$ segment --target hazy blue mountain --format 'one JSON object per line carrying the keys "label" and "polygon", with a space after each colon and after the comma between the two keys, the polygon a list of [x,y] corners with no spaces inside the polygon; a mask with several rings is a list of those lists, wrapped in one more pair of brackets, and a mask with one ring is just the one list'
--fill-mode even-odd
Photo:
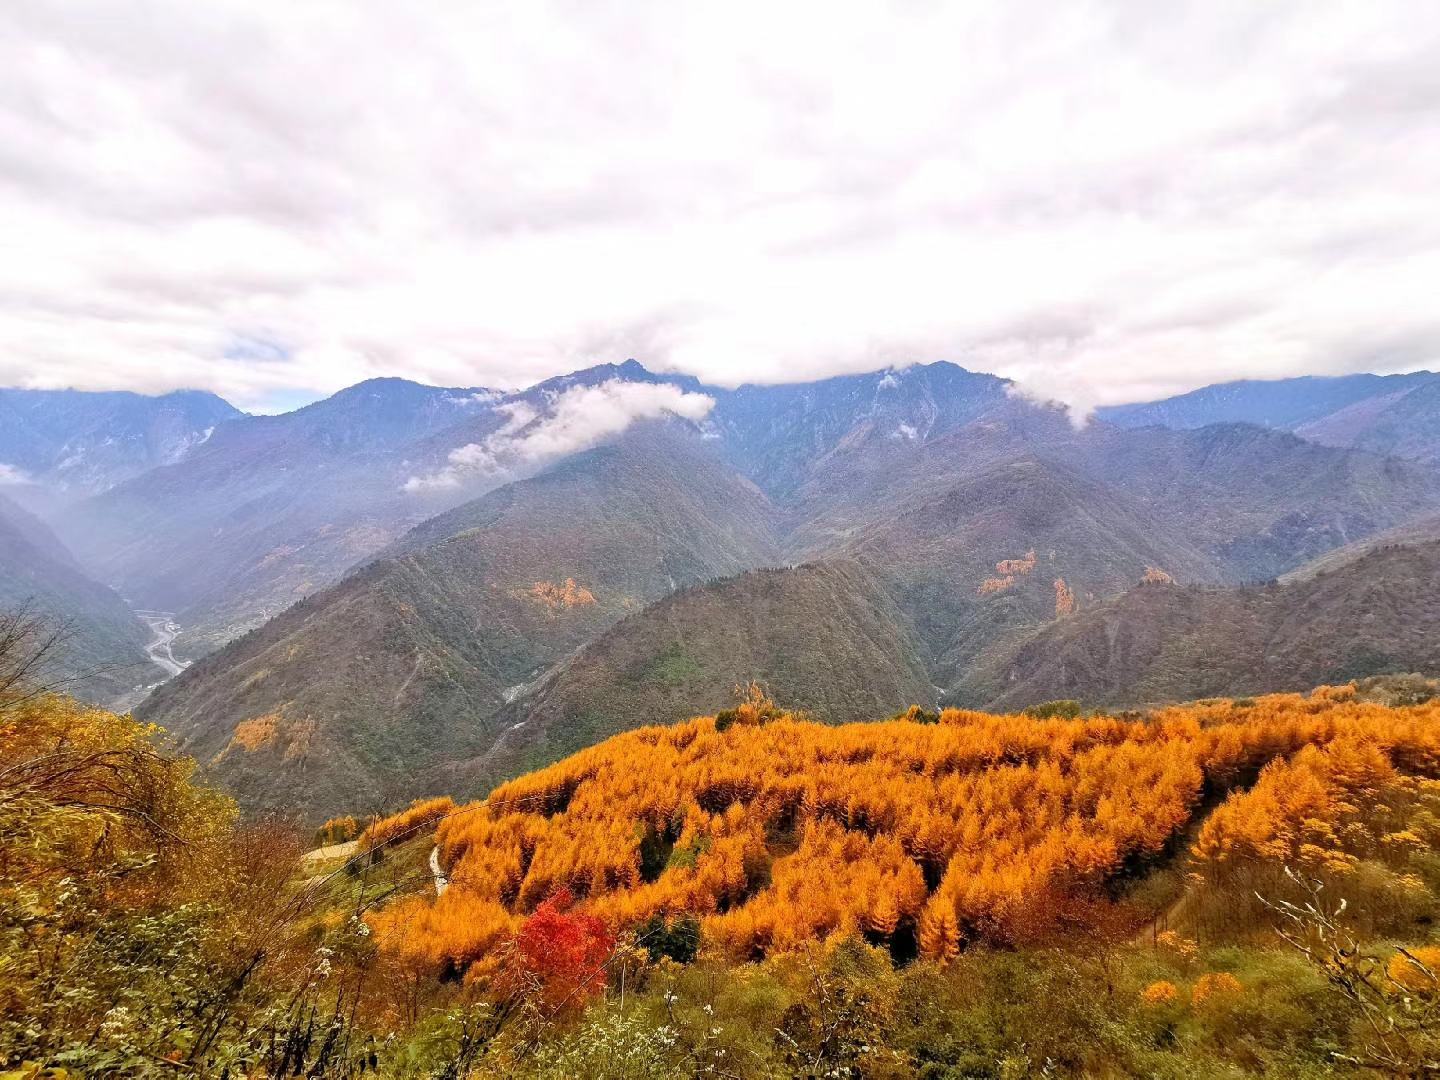
{"label": "hazy blue mountain", "polygon": [[1079,465],[1149,508],[1152,514],[1184,530],[1191,541],[1216,559],[1225,579],[1236,583],[1268,579],[1284,573],[1325,552],[1430,513],[1440,505],[1440,474],[1428,467],[1363,451],[1317,445],[1290,434],[1247,424],[1222,424],[1194,430],[1174,431],[1153,428],[1128,432],[1097,425],[1094,446]]}
{"label": "hazy blue mountain", "polygon": [[787,496],[797,490],[829,455],[864,441],[872,453],[880,450],[909,451],[960,427],[1006,398],[1008,382],[992,375],[971,372],[950,363],[940,362],[894,370],[833,378],[811,383],[771,385],[744,385],[733,391],[707,391],[718,399],[711,421],[737,466],[765,490],[776,496]]}
{"label": "hazy blue mountain", "polygon": [[177,612],[185,632],[176,645],[192,654],[205,651],[337,579],[346,569],[374,555],[415,524],[467,496],[463,493],[404,491],[407,477],[443,458],[442,449],[415,450],[429,436],[470,418],[495,424],[490,390],[428,387],[398,379],[378,379],[362,383],[283,416],[248,416],[223,425],[180,461],[151,470],[109,490],[63,508],[52,517],[57,530],[88,569],[141,607]]}
{"label": "hazy blue mountain", "polygon": [[1331,445],[1347,446],[1440,464],[1440,376],[1433,376],[1396,392],[1367,399],[1297,428],[1296,433],[1308,439]]}
{"label": "hazy blue mountain", "polygon": [[218,428],[210,439],[173,465],[161,467],[54,514],[55,526],[90,570],[144,607],[177,612],[186,630],[178,646],[197,656],[334,581],[345,571],[379,553],[420,521],[526,472],[472,478],[463,485],[405,488],[411,477],[435,474],[458,448],[482,443],[510,422],[518,404],[546,416],[566,390],[610,382],[671,384],[686,392],[710,395],[716,406],[700,427],[739,470],[772,495],[793,490],[835,453],[862,447],[868,460],[907,455],[1005,398],[1006,382],[943,363],[834,379],[803,386],[746,386],[734,391],[705,386],[692,377],[653,373],[633,360],[571,372],[514,394],[428,387],[396,379],[370,380],[290,414],[241,418]]}
{"label": "hazy blue mountain", "polygon": [[[7,465],[47,492],[70,498],[98,492],[159,465],[172,464],[212,436],[219,425],[245,415],[214,394],[196,391],[181,391],[153,397],[125,392],[100,392],[0,389],[0,473]],[[23,487],[11,492],[25,496]]]}
{"label": "hazy blue mountain", "polygon": [[107,705],[138,685],[156,682],[162,673],[145,656],[144,647],[152,635],[114,592],[90,579],[46,525],[9,499],[0,494],[0,610],[13,611],[26,606],[55,626],[69,631],[63,645],[54,655],[54,663],[44,674],[81,697]]}
{"label": "hazy blue mountain", "polygon": [[1118,426],[1137,427],[1156,425],[1174,428],[1196,428],[1222,422],[1246,422],[1289,431],[1366,400],[1397,394],[1437,378],[1429,372],[1384,376],[1367,374],[1332,377],[1310,376],[1276,380],[1245,380],[1212,385],[1159,401],[1098,408],[1096,418]]}

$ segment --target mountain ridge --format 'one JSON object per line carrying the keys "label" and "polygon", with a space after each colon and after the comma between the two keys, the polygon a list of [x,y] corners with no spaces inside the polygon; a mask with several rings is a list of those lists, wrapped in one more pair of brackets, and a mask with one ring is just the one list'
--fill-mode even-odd
{"label": "mountain ridge", "polygon": [[1440,674],[1440,612],[1431,599],[1440,584],[1440,538],[1414,544],[1378,547],[1334,568],[1267,585],[1217,589],[1187,588],[1168,583],[1144,584],[1039,631],[1004,658],[971,672],[952,695],[952,702],[1014,709],[1057,698],[1075,698],[1092,707],[1141,706],[1157,702],[1281,692],[1379,675],[1401,673]]}

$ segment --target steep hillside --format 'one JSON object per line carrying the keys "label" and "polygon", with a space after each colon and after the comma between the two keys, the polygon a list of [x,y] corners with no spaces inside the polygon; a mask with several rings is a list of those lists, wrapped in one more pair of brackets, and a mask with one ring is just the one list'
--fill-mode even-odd
{"label": "steep hillside", "polygon": [[1171,529],[1116,492],[1051,462],[1024,460],[994,468],[942,490],[932,490],[848,538],[843,549],[872,569],[911,618],[934,658],[933,681],[947,686],[975,657],[1027,628],[1053,620],[1062,587],[1081,608],[1138,581],[1151,566],[1187,581],[1219,581],[1215,567],[1177,530]]}
{"label": "steep hillside", "polygon": [[1430,541],[1440,541],[1440,514],[1418,519],[1333,550],[1281,576],[1278,580],[1283,584],[1307,580],[1321,574],[1336,571],[1381,548],[1400,546],[1418,546]]}
{"label": "steep hillside", "polygon": [[490,395],[484,391],[440,389],[386,378],[363,383],[291,414],[248,417],[224,426],[180,462],[157,469],[63,510],[55,518],[57,529],[87,567],[143,607],[176,612],[185,632],[177,644],[193,656],[204,652],[337,579],[344,570],[375,554],[415,523],[453,503],[464,494],[405,492],[405,479],[415,470],[406,447],[467,417],[488,417]]}
{"label": "steep hillside", "polygon": [[953,692],[954,702],[1014,709],[1053,699],[1078,699],[1088,705],[1140,705],[1148,702],[1281,691],[1387,673],[1440,674],[1440,606],[1433,601],[1440,587],[1440,540],[1411,546],[1381,547],[1328,572],[1268,586],[1209,590],[1150,583],[1052,624],[1010,652],[968,672]]}
{"label": "steep hillside", "polygon": [[777,703],[831,723],[886,716],[911,704],[933,704],[935,692],[926,675],[922,646],[903,629],[904,618],[873,577],[854,562],[841,561],[781,569],[759,570],[680,591],[625,619],[556,668],[506,710],[507,732],[504,741],[471,768],[497,779],[552,760],[623,730],[711,713],[735,705],[737,685],[758,681]]}
{"label": "steep hillside", "polygon": [[54,625],[68,628],[67,638],[46,675],[61,682],[71,694],[104,704],[116,699],[139,684],[153,682],[160,674],[145,655],[144,647],[152,635],[114,592],[88,578],[48,528],[13,502],[0,495],[0,611],[13,611],[27,604]]}
{"label": "steep hillside", "polygon": [[468,758],[489,748],[499,735],[495,714],[521,686],[625,616],[680,587],[776,561],[768,499],[731,469],[686,424],[643,425],[616,443],[566,460],[533,478],[508,485],[426,526],[426,542],[367,567],[202,661],[158,691],[140,712],[167,727],[251,807],[287,807],[318,814],[384,805],[440,783],[436,762]]}
{"label": "steep hillside", "polygon": [[29,494],[45,502],[50,497],[69,499],[104,490],[156,466],[173,463],[210,438],[217,426],[244,415],[213,393],[183,391],[152,397],[132,393],[0,389],[0,475],[6,466],[25,475],[34,485]]}
{"label": "steep hillside", "polygon": [[[631,732],[495,789],[489,800],[446,815],[436,833],[440,862],[456,884],[439,896],[411,900],[375,920],[381,942],[461,971],[481,960],[513,916],[526,914],[563,885],[607,926],[623,930],[684,913],[699,918],[704,940],[719,954],[741,962],[838,935],[862,933],[897,957],[952,961],[967,942],[1014,943],[1046,918],[1088,924],[1083,908],[1056,908],[1159,861],[1197,819],[1205,790],[1229,798],[1201,833],[1187,866],[1219,883],[1231,872],[1285,863],[1316,873],[1343,874],[1366,856],[1373,879],[1395,889],[1419,838],[1381,862],[1379,839],[1400,823],[1423,820],[1412,777],[1432,777],[1440,741],[1436,703],[1394,709],[1359,701],[1351,687],[1244,702],[1217,702],[1167,709],[1149,718],[1037,719],[948,710],[931,723],[905,720],[825,728],[763,707],[745,709],[728,727],[709,717]],[[1344,803],[1366,789],[1367,818]],[[1273,761],[1256,798],[1245,789]]]}

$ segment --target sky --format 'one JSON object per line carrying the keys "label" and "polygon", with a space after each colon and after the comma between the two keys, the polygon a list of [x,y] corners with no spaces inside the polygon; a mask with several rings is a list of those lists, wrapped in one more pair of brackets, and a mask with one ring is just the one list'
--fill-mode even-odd
{"label": "sky", "polygon": [[714,384],[791,381],[942,359],[1015,378],[1033,393],[1079,406],[1152,398],[1231,378],[1440,368],[1440,8],[1429,1],[1202,2],[695,3],[589,0],[399,4],[384,0],[8,0],[0,6],[0,385],[158,391],[198,386],[257,412],[290,407],[375,375],[506,390],[591,364],[634,357],[653,370],[690,372]]}

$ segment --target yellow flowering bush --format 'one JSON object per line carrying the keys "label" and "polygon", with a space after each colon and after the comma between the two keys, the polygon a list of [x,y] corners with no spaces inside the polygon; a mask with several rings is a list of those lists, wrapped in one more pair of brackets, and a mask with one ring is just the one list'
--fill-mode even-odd
{"label": "yellow flowering bush", "polygon": [[1179,991],[1174,983],[1162,980],[1151,983],[1141,993],[1142,1001],[1147,1005],[1153,1007],[1159,1007],[1171,1005],[1179,1000]]}
{"label": "yellow flowering bush", "polygon": [[1243,986],[1234,975],[1224,972],[1212,972],[1204,975],[1194,984],[1191,994],[1191,1005],[1196,1008],[1204,1007],[1207,1003],[1230,997],[1237,996],[1243,993]]}
{"label": "yellow flowering bush", "polygon": [[1412,993],[1429,996],[1440,994],[1440,985],[1436,985],[1440,977],[1440,949],[1432,946],[1407,950],[1408,954],[1399,952],[1392,957],[1387,966],[1387,976],[1394,985]]}

